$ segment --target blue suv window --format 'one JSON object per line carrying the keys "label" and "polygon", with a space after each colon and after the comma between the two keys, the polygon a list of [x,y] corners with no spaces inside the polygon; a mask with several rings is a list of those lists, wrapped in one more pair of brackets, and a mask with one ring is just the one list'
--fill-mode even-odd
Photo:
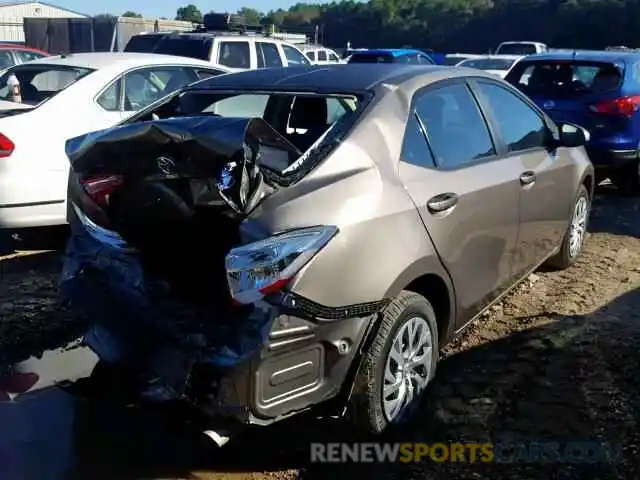
{"label": "blue suv window", "polygon": [[567,97],[579,96],[583,94],[603,93],[615,90],[620,87],[624,77],[623,69],[613,63],[605,62],[597,62],[574,60],[569,61],[561,60],[549,60],[551,61],[519,62],[505,79],[528,95],[537,95]]}

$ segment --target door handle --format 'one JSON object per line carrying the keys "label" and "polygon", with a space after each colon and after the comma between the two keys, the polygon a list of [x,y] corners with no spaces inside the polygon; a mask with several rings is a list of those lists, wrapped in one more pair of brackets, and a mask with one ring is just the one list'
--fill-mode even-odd
{"label": "door handle", "polygon": [[519,178],[522,185],[527,185],[531,184],[536,180],[536,176],[534,172],[532,171],[527,171],[523,173],[522,173]]}
{"label": "door handle", "polygon": [[444,193],[435,196],[430,199],[427,204],[427,209],[432,213],[440,213],[450,209],[456,205],[458,201],[458,196],[454,193]]}

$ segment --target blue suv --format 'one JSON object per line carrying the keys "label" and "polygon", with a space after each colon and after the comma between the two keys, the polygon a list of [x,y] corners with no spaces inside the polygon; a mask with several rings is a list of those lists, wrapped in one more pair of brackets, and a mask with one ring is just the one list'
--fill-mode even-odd
{"label": "blue suv", "polygon": [[595,167],[598,182],[608,177],[625,194],[640,194],[640,53],[619,51],[558,51],[525,57],[516,64],[507,75],[505,79],[526,94],[556,122],[568,122],[580,125],[589,131],[591,136],[586,149]]}

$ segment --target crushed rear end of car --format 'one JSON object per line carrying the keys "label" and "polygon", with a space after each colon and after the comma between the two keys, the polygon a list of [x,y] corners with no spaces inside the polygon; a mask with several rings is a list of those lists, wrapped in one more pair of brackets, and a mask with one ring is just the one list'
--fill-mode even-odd
{"label": "crushed rear end of car", "polygon": [[286,286],[339,231],[336,226],[320,225],[275,232],[264,231],[264,225],[249,218],[262,202],[284,188],[265,164],[298,164],[314,152],[302,153],[261,118],[228,118],[217,116],[189,116],[129,124],[68,141],[67,150],[72,166],[69,183],[70,224],[72,229],[61,281],[61,295],[70,308],[93,325],[83,339],[102,360],[97,375],[112,378],[127,402],[160,403],[177,401],[194,407],[208,419],[200,426],[219,445],[223,445],[235,430],[247,424],[263,425],[311,407],[339,393],[365,334],[365,326],[380,305],[348,313],[357,320],[346,324],[316,321],[335,313],[318,310],[318,306],[287,291]]}

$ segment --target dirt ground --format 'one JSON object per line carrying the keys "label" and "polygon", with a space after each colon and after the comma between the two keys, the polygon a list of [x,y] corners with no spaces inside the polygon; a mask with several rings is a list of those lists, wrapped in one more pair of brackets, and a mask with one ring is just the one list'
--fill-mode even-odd
{"label": "dirt ground", "polygon": [[[640,357],[640,199],[621,198],[607,191],[597,194],[584,253],[578,265],[564,272],[537,272],[445,349],[437,377],[416,420],[404,431],[395,433],[394,440],[430,442],[499,441],[592,441],[623,445],[623,456],[615,463],[577,464],[490,464],[436,463],[321,466],[309,463],[309,442],[351,440],[341,423],[297,418],[258,432],[250,432],[218,451],[206,439],[183,426],[170,426],[154,413],[111,409],[107,406],[84,405],[79,408],[76,435],[79,466],[74,478],[91,479],[294,479],[299,472],[306,479],[366,477],[370,479],[519,478],[640,478],[640,384],[637,380]],[[54,252],[0,259],[0,347],[16,356],[35,348],[57,328],[65,336],[73,336],[79,326],[70,324],[54,302],[59,257]],[[25,347],[9,349],[18,339]]]}

